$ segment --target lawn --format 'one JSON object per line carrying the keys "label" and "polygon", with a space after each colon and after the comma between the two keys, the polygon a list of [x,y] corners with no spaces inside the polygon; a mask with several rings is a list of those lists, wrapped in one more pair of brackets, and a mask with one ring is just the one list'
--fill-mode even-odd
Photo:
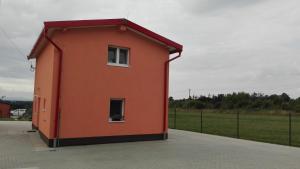
{"label": "lawn", "polygon": [[[202,132],[204,133],[225,136],[258,141],[279,144],[285,145],[289,145],[289,112],[285,111],[273,111],[271,110],[261,111],[219,110],[202,110]],[[191,110],[177,109],[176,114],[176,126],[174,124],[175,121],[174,116],[174,109],[170,109],[169,114],[169,127],[183,130],[187,130],[197,132],[201,132],[201,110]],[[296,146],[300,147],[300,114],[292,113],[291,124],[291,140],[292,146]],[[237,122],[237,112],[239,112],[239,125]]]}
{"label": "lawn", "polygon": [[0,118],[0,121],[15,121],[15,119],[11,118]]}

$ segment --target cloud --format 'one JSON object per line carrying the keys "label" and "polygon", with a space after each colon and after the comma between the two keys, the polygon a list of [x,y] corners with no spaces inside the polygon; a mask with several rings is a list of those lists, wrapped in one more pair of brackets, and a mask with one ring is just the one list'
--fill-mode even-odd
{"label": "cloud", "polygon": [[[181,97],[187,95],[187,88],[192,88],[195,94],[222,93],[237,91],[262,92],[267,94],[287,92],[294,97],[299,97],[299,88],[296,86],[300,83],[299,74],[299,65],[300,61],[298,44],[300,35],[298,30],[300,25],[299,20],[300,14],[296,7],[300,3],[296,1],[283,2],[281,1],[257,1],[254,3],[244,3],[242,7],[238,5],[217,7],[213,11],[193,11],[193,8],[198,8],[200,4],[205,5],[204,1],[197,1],[198,6],[194,4],[183,5],[188,12],[185,16],[191,24],[187,25],[189,32],[184,38],[185,44],[185,51],[181,63],[176,63],[173,68],[177,68],[171,76],[176,86],[171,86],[171,90],[173,94]],[[213,3],[217,1],[209,1]]]}
{"label": "cloud", "polygon": [[2,96],[6,96],[6,99],[28,100],[32,99],[33,95],[32,96],[33,86],[33,80],[32,78],[28,79],[7,78],[0,78],[0,97]]}
{"label": "cloud", "polygon": [[[299,71],[300,59],[299,55],[300,49],[300,18],[299,1],[293,0],[286,1],[276,0],[194,0],[187,1],[175,0],[154,0],[150,1],[142,0],[118,0],[105,1],[93,0],[82,1],[78,0],[71,1],[63,0],[46,0],[42,1],[36,0],[2,0],[0,8],[0,25],[5,31],[9,37],[18,47],[24,55],[28,54],[42,28],[43,21],[48,20],[88,19],[103,18],[122,18],[126,17],[135,22],[184,45],[183,57],[171,63],[170,84],[170,95],[177,97],[186,97],[189,87],[194,94],[213,94],[237,91],[258,92],[269,94],[286,92],[293,97],[300,97],[300,85]],[[25,57],[20,54],[4,34],[0,32],[0,87],[4,90],[24,97],[31,98],[32,86],[34,73],[29,71],[29,64]]]}
{"label": "cloud", "polygon": [[181,1],[182,5],[186,8],[191,12],[195,14],[222,14],[224,11],[229,10],[234,10],[238,8],[240,9],[247,8],[254,6],[258,3],[261,3],[265,1],[266,0],[192,0],[187,3],[185,1]]}

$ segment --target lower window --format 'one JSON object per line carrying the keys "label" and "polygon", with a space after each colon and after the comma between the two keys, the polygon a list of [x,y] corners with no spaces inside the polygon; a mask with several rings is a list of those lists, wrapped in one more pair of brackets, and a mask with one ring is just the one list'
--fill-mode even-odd
{"label": "lower window", "polygon": [[110,102],[110,116],[109,120],[112,121],[124,121],[124,109],[125,99],[111,99]]}

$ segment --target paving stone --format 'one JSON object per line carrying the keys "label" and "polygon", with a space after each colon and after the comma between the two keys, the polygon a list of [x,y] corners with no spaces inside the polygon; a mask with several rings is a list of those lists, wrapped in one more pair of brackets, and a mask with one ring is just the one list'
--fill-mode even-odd
{"label": "paving stone", "polygon": [[31,127],[31,122],[20,122],[14,121],[8,122],[4,121],[0,121],[0,169],[100,169],[172,169],[251,169],[255,168],[264,169],[299,169],[300,163],[300,148],[277,145],[217,136],[177,130],[169,130],[169,139],[165,141],[159,141],[137,142],[93,145],[64,147],[55,149],[49,148],[42,142],[37,133],[27,132]]}

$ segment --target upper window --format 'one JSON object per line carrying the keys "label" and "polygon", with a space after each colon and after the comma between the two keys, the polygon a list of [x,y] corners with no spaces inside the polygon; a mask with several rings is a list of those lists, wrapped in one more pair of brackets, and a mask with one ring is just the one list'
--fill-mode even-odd
{"label": "upper window", "polygon": [[110,102],[110,119],[108,120],[113,121],[124,121],[124,99],[111,99]]}
{"label": "upper window", "polygon": [[130,51],[126,48],[112,47],[108,47],[108,64],[110,65],[123,66],[127,67],[129,62],[129,52],[127,51]]}

